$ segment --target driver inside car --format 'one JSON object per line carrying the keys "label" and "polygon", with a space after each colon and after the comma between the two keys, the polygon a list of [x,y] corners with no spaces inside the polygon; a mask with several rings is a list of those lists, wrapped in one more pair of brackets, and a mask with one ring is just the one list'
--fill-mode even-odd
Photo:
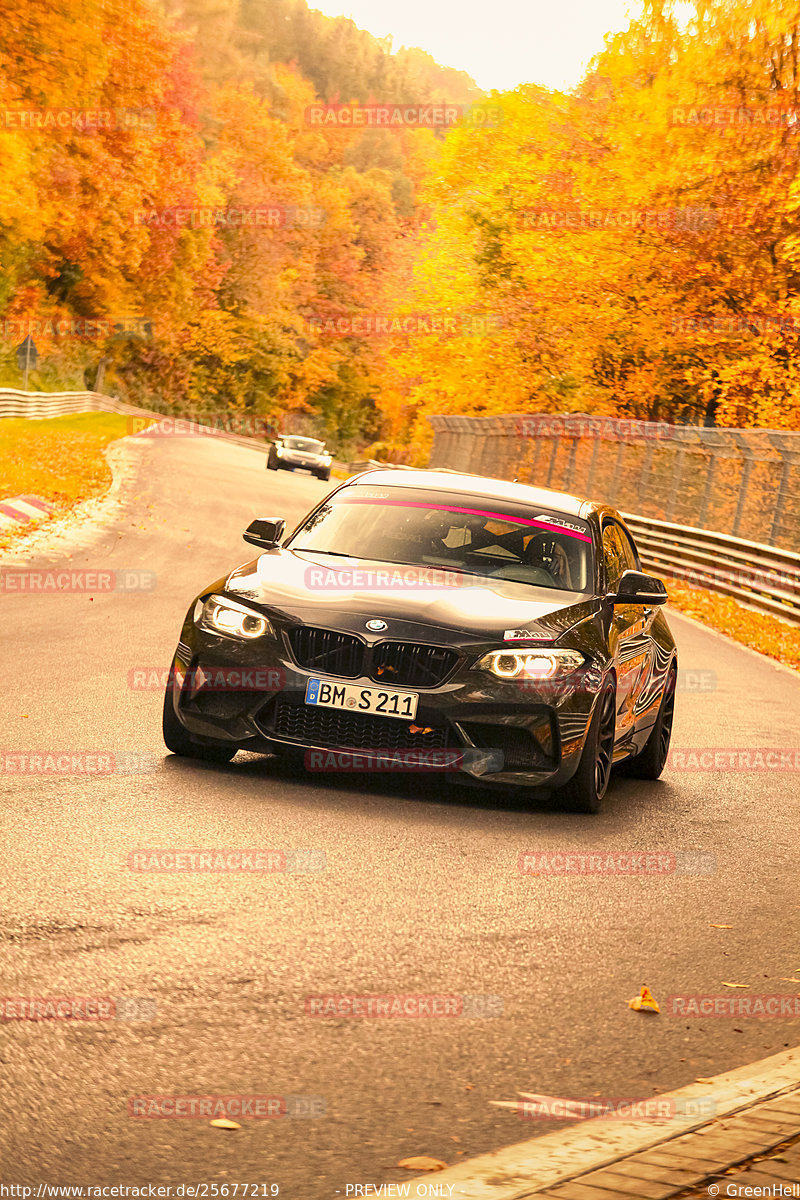
{"label": "driver inside car", "polygon": [[523,561],[527,564],[547,572],[558,587],[568,590],[572,589],[570,566],[568,555],[559,540],[548,534],[535,534],[530,538],[524,552]]}

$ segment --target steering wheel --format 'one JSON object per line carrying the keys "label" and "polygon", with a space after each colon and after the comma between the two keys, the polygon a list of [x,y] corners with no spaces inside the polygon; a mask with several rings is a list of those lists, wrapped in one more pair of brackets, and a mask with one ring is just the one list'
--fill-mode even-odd
{"label": "steering wheel", "polygon": [[555,582],[568,588],[570,584],[570,573],[569,562],[566,552],[558,540],[548,533],[540,533],[532,536],[525,550],[525,561],[532,566],[544,568]]}

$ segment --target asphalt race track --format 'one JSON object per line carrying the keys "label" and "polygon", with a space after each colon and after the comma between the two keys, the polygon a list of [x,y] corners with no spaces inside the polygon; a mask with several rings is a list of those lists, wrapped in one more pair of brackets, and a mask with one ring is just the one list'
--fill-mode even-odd
{"label": "asphalt race track", "polygon": [[[657,784],[618,778],[597,817],[567,815],[502,795],[448,788],[440,778],[300,773],[274,759],[240,754],[229,766],[208,765],[169,756],[160,738],[161,690],[130,687],[132,670],[167,668],[192,594],[253,554],[240,533],[255,516],[284,515],[291,526],[329,487],[309,476],[266,473],[262,454],[208,437],[139,442],[140,482],[114,520],[84,548],[41,554],[30,566],[155,572],[150,590],[3,595],[3,753],[102,752],[116,756],[117,772],[98,777],[7,770],[0,773],[0,930],[3,997],[139,997],[141,1019],[85,1022],[6,1020],[0,1025],[0,1101],[4,1113],[3,1180],[15,1184],[278,1183],[281,1197],[327,1200],[358,1184],[410,1179],[397,1160],[422,1153],[451,1163],[555,1128],[489,1105],[524,1090],[569,1097],[645,1097],[763,1057],[797,1042],[797,1020],[672,1017],[663,1003],[672,995],[798,994],[789,980],[799,966],[797,860],[800,776],[791,770],[669,769]],[[674,615],[682,671],[673,747],[797,747],[800,681],[791,673]],[[305,996],[329,993],[492,995],[502,998],[503,1016],[478,1018],[324,1019],[305,1015]],[[128,854],[140,848],[307,849],[324,852],[328,869],[310,873],[134,872]],[[236,1132],[212,1128],[206,1119],[147,1119],[128,1115],[134,1096],[241,1095],[303,1097],[324,1116],[245,1120]],[[520,874],[519,853],[567,850],[615,854],[642,850],[697,855],[680,871],[645,876]],[[646,983],[663,1005],[660,1016],[629,1011],[628,1001]]]}

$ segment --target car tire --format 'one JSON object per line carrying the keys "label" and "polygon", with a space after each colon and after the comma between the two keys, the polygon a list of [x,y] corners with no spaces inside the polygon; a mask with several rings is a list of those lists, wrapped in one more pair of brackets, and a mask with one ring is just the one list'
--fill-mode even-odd
{"label": "car tire", "polygon": [[277,470],[278,466],[277,462],[273,456],[272,452],[270,451],[267,458],[266,465],[267,470]]}
{"label": "car tire", "polygon": [[330,469],[326,472],[317,472],[317,478],[322,481],[330,481]]}
{"label": "car tire", "polygon": [[572,779],[555,794],[560,807],[567,811],[596,814],[599,810],[609,784],[613,760],[616,714],[616,691],[613,681],[607,681],[599,694],[577,770]]}
{"label": "car tire", "polygon": [[193,741],[188,732],[175,714],[172,697],[173,683],[171,677],[165,691],[162,722],[163,739],[168,749],[174,754],[214,762],[229,762],[234,756],[237,748],[224,745],[207,745]]}
{"label": "car tire", "polygon": [[674,706],[677,677],[677,668],[673,665],[669,671],[657,717],[644,748],[624,764],[624,773],[637,778],[649,780],[658,780],[666,764],[669,751],[674,715]]}

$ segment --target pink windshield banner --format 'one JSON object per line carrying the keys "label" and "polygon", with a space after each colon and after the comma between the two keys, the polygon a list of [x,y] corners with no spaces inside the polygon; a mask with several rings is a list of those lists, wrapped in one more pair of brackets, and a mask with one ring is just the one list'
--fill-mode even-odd
{"label": "pink windshield banner", "polygon": [[[592,540],[590,536],[558,524],[545,521],[489,511],[449,505],[434,504],[422,501],[406,500],[393,500],[380,498],[380,507],[409,507],[485,517],[520,525],[525,525],[548,530],[588,543]],[[339,502],[351,503],[373,504],[377,501],[371,497],[341,496]]]}

